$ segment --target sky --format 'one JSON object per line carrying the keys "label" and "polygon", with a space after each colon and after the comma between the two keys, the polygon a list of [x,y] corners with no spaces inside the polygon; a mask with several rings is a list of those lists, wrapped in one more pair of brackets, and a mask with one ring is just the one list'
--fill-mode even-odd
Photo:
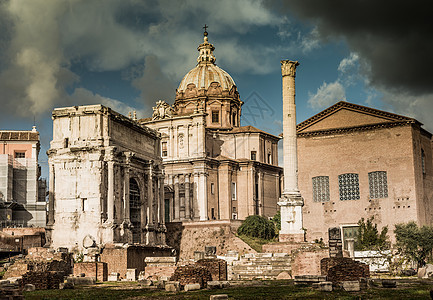
{"label": "sky", "polygon": [[213,1],[193,0],[170,1],[166,0],[24,0],[18,1],[0,0],[0,130],[29,130],[36,125],[41,137],[40,163],[46,178],[48,170],[46,152],[52,137],[51,111],[57,107],[102,103],[125,115],[136,110],[138,118],[150,117],[156,101],[163,100],[173,104],[176,89],[184,75],[196,65],[197,47],[203,40],[203,25],[208,25],[209,40],[215,47],[216,64],[230,74],[237,85],[243,104],[241,125],[251,125],[276,135],[282,132],[281,59],[299,60],[296,78],[297,121],[301,122],[337,102],[343,100],[415,118],[433,133],[433,58],[431,54],[433,43],[433,23],[427,1],[317,0],[258,1],[254,0],[217,0]]}

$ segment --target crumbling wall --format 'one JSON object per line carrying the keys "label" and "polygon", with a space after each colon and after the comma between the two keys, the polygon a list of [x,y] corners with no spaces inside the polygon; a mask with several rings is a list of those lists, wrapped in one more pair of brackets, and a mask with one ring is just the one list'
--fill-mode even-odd
{"label": "crumbling wall", "polygon": [[195,251],[204,251],[205,246],[216,246],[216,255],[222,255],[230,251],[236,251],[241,254],[248,253],[256,253],[256,251],[235,235],[237,226],[241,222],[221,221],[204,221],[200,222],[176,223],[167,223],[167,244],[176,249],[181,259],[193,259]]}

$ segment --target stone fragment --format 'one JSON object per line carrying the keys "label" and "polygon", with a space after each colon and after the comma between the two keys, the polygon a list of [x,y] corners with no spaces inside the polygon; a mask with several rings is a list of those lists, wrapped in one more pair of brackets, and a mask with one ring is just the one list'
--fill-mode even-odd
{"label": "stone fragment", "polygon": [[426,268],[422,267],[420,268],[419,268],[417,273],[417,277],[421,279],[422,277],[423,279],[426,274]]}
{"label": "stone fragment", "polygon": [[292,279],[292,277],[288,272],[284,271],[280,273],[279,273],[277,277],[276,278],[277,280]]}
{"label": "stone fragment", "polygon": [[359,281],[344,281],[341,283],[343,290],[350,292],[353,291],[360,291],[360,285]]}
{"label": "stone fragment", "polygon": [[332,286],[332,282],[326,281],[325,282],[321,282],[317,283],[317,287],[319,291],[323,291],[330,292],[333,290]]}
{"label": "stone fragment", "polygon": [[108,281],[119,281],[119,273],[117,273],[113,272],[109,274],[107,280]]}
{"label": "stone fragment", "polygon": [[210,296],[210,300],[221,300],[228,299],[228,295],[226,294],[221,294],[217,295],[212,295]]}
{"label": "stone fragment", "polygon": [[196,283],[191,283],[193,284],[188,284],[184,286],[184,290],[187,291],[199,290],[200,288],[200,284]]}
{"label": "stone fragment", "polygon": [[427,264],[425,265],[426,273],[424,277],[425,278],[429,278],[433,277],[433,265],[431,264]]}
{"label": "stone fragment", "polygon": [[137,279],[137,269],[133,268],[134,269],[127,269],[126,274],[126,280],[129,281],[136,281]]}
{"label": "stone fragment", "polygon": [[30,291],[34,291],[36,289],[35,286],[36,285],[30,284],[25,284],[23,288],[23,291],[30,292]]}
{"label": "stone fragment", "polygon": [[96,278],[94,277],[73,277],[71,276],[67,278],[67,282],[72,284],[75,285],[94,285],[96,282]]}
{"label": "stone fragment", "polygon": [[169,281],[165,283],[165,290],[171,292],[176,292],[180,291],[180,286],[179,282],[175,281]]}
{"label": "stone fragment", "polygon": [[382,282],[382,286],[385,288],[396,288],[396,280],[387,279],[383,279]]}
{"label": "stone fragment", "polygon": [[207,284],[207,288],[212,289],[220,289],[221,287],[221,282],[219,281],[208,281]]}
{"label": "stone fragment", "polygon": [[74,289],[74,284],[71,282],[66,282],[64,283],[60,283],[59,285],[59,289]]}

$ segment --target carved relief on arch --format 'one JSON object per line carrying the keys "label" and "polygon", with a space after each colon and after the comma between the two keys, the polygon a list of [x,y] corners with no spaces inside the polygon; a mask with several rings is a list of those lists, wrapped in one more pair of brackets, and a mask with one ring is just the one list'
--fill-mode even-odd
{"label": "carved relief on arch", "polygon": [[189,85],[188,83],[186,90],[185,89],[184,94],[186,98],[195,97],[197,96],[197,89],[195,84],[194,83],[190,83]]}
{"label": "carved relief on arch", "polygon": [[221,95],[222,91],[220,84],[217,82],[212,82],[209,87],[207,91],[207,95]]}

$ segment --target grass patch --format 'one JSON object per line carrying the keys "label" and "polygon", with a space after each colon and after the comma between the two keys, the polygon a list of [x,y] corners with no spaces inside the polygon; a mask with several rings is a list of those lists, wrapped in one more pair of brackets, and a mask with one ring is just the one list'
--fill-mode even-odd
{"label": "grass patch", "polygon": [[292,281],[257,281],[252,285],[247,281],[246,285],[234,286],[228,288],[215,290],[203,290],[186,292],[182,291],[177,293],[166,292],[162,290],[152,290],[140,287],[137,283],[121,284],[99,284],[95,286],[87,287],[78,287],[72,290],[48,290],[29,292],[24,293],[25,299],[114,299],[118,300],[123,299],[187,299],[209,300],[210,295],[219,294],[227,294],[230,299],[342,299],[429,299],[429,291],[433,286],[433,282],[425,282],[417,281],[412,283],[408,286],[390,289],[376,287],[358,292],[346,292],[341,290],[337,290],[332,292],[319,292],[311,287],[295,286]]}
{"label": "grass patch", "polygon": [[270,239],[265,239],[254,237],[247,236],[245,235],[241,235],[237,234],[237,238],[238,237],[246,243],[257,252],[262,252],[262,245],[278,241],[278,238]]}

